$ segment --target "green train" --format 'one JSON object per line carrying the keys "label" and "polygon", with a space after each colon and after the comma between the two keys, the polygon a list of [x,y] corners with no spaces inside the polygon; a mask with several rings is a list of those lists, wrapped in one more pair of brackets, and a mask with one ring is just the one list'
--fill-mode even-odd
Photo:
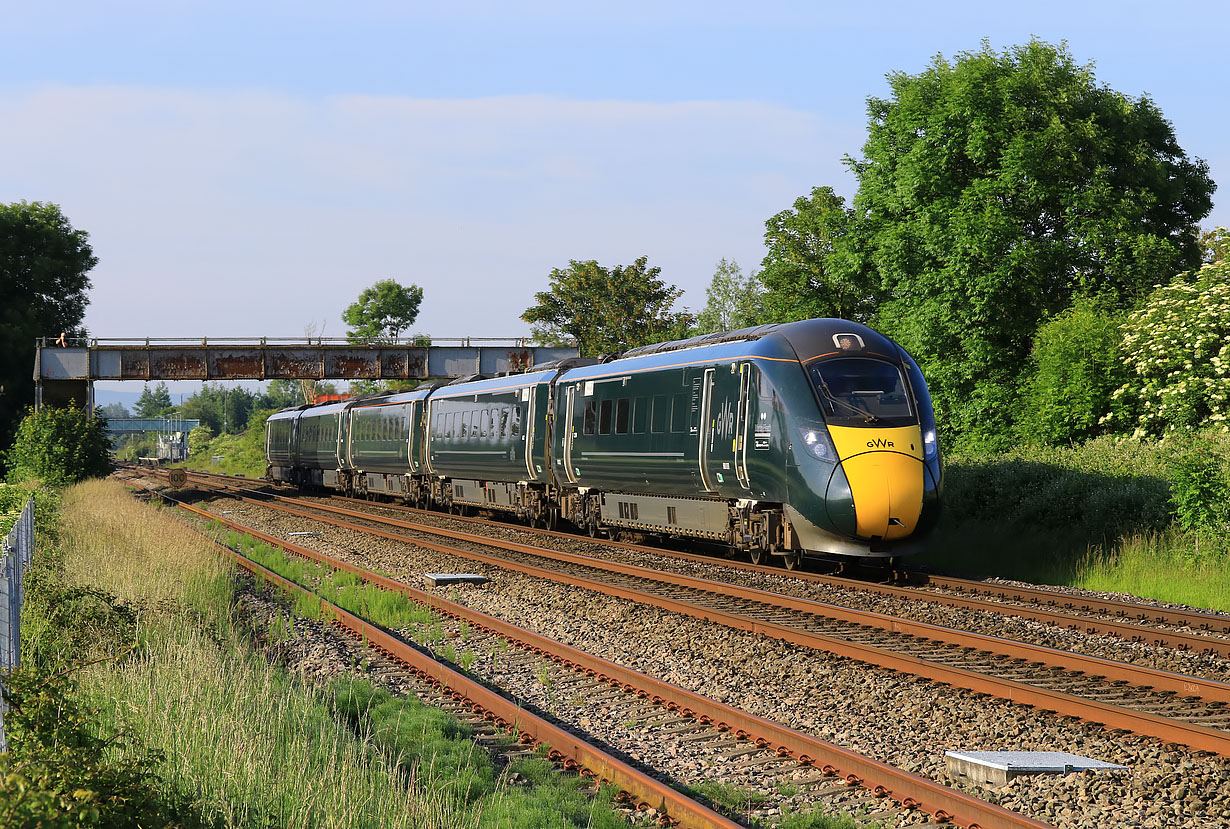
{"label": "green train", "polygon": [[915,361],[892,340],[861,324],[835,319],[815,319],[737,330],[637,348],[604,360],[571,359],[496,378],[471,377],[397,393],[286,410],[269,417],[266,429],[267,476],[270,481],[324,487],[355,496],[386,496],[457,512],[475,509],[507,513],[543,527],[568,522],[588,532],[702,539],[746,553],[756,563],[779,558],[792,569],[807,555],[890,557],[919,552],[939,513],[943,472],[933,410],[924,379]]}

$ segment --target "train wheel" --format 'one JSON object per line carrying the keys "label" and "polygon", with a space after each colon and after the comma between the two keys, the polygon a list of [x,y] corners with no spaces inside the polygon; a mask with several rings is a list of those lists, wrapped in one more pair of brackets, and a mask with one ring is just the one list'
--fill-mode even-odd
{"label": "train wheel", "polygon": [[591,519],[587,526],[587,533],[592,538],[597,538],[600,532],[598,523],[596,519],[591,518]]}
{"label": "train wheel", "polygon": [[767,563],[770,557],[770,552],[763,547],[756,545],[749,548],[749,557],[752,564],[757,565],[763,565]]}
{"label": "train wheel", "polygon": [[792,571],[800,569],[802,564],[802,555],[800,551],[789,551],[783,558],[786,569]]}
{"label": "train wheel", "polygon": [[554,507],[549,507],[544,518],[544,528],[553,531],[557,529],[559,521],[559,513],[558,509]]}

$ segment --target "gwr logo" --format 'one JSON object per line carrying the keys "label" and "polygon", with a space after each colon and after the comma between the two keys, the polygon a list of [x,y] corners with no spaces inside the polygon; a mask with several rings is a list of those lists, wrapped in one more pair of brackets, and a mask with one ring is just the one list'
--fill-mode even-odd
{"label": "gwr logo", "polygon": [[880,438],[874,439],[866,442],[867,448],[890,448],[895,446],[893,441]]}

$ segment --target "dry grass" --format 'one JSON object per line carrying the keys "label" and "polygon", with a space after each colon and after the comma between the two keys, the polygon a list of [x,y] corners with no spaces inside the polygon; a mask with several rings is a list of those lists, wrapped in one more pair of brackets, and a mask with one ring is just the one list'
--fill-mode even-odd
{"label": "dry grass", "polygon": [[81,688],[98,702],[113,725],[124,724],[167,758],[160,772],[169,790],[188,799],[207,825],[438,827],[442,829],[479,825],[478,811],[454,810],[380,754],[333,717],[317,692],[291,681],[249,649],[230,626],[231,571],[212,546],[169,514],[133,499],[117,481],[89,481],[65,492],[62,516],[66,574],[71,583],[99,588],[121,597],[139,609],[141,646],[135,657],[90,667],[82,678]]}

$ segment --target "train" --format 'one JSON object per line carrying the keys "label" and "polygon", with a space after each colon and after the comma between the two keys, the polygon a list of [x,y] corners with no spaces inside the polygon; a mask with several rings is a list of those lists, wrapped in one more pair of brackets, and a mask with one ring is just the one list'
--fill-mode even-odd
{"label": "train", "polygon": [[268,417],[265,439],[268,482],[323,488],[358,497],[383,497],[457,513],[486,510],[552,529],[565,522],[589,534],[706,541],[759,563],[778,562],[793,570],[807,557],[893,558],[921,551],[939,515],[944,472],[932,404],[920,367],[901,346],[865,325],[838,319],[812,319],[747,328],[644,346],[601,358],[570,358],[495,377],[471,376],[418,388],[283,410]]}

